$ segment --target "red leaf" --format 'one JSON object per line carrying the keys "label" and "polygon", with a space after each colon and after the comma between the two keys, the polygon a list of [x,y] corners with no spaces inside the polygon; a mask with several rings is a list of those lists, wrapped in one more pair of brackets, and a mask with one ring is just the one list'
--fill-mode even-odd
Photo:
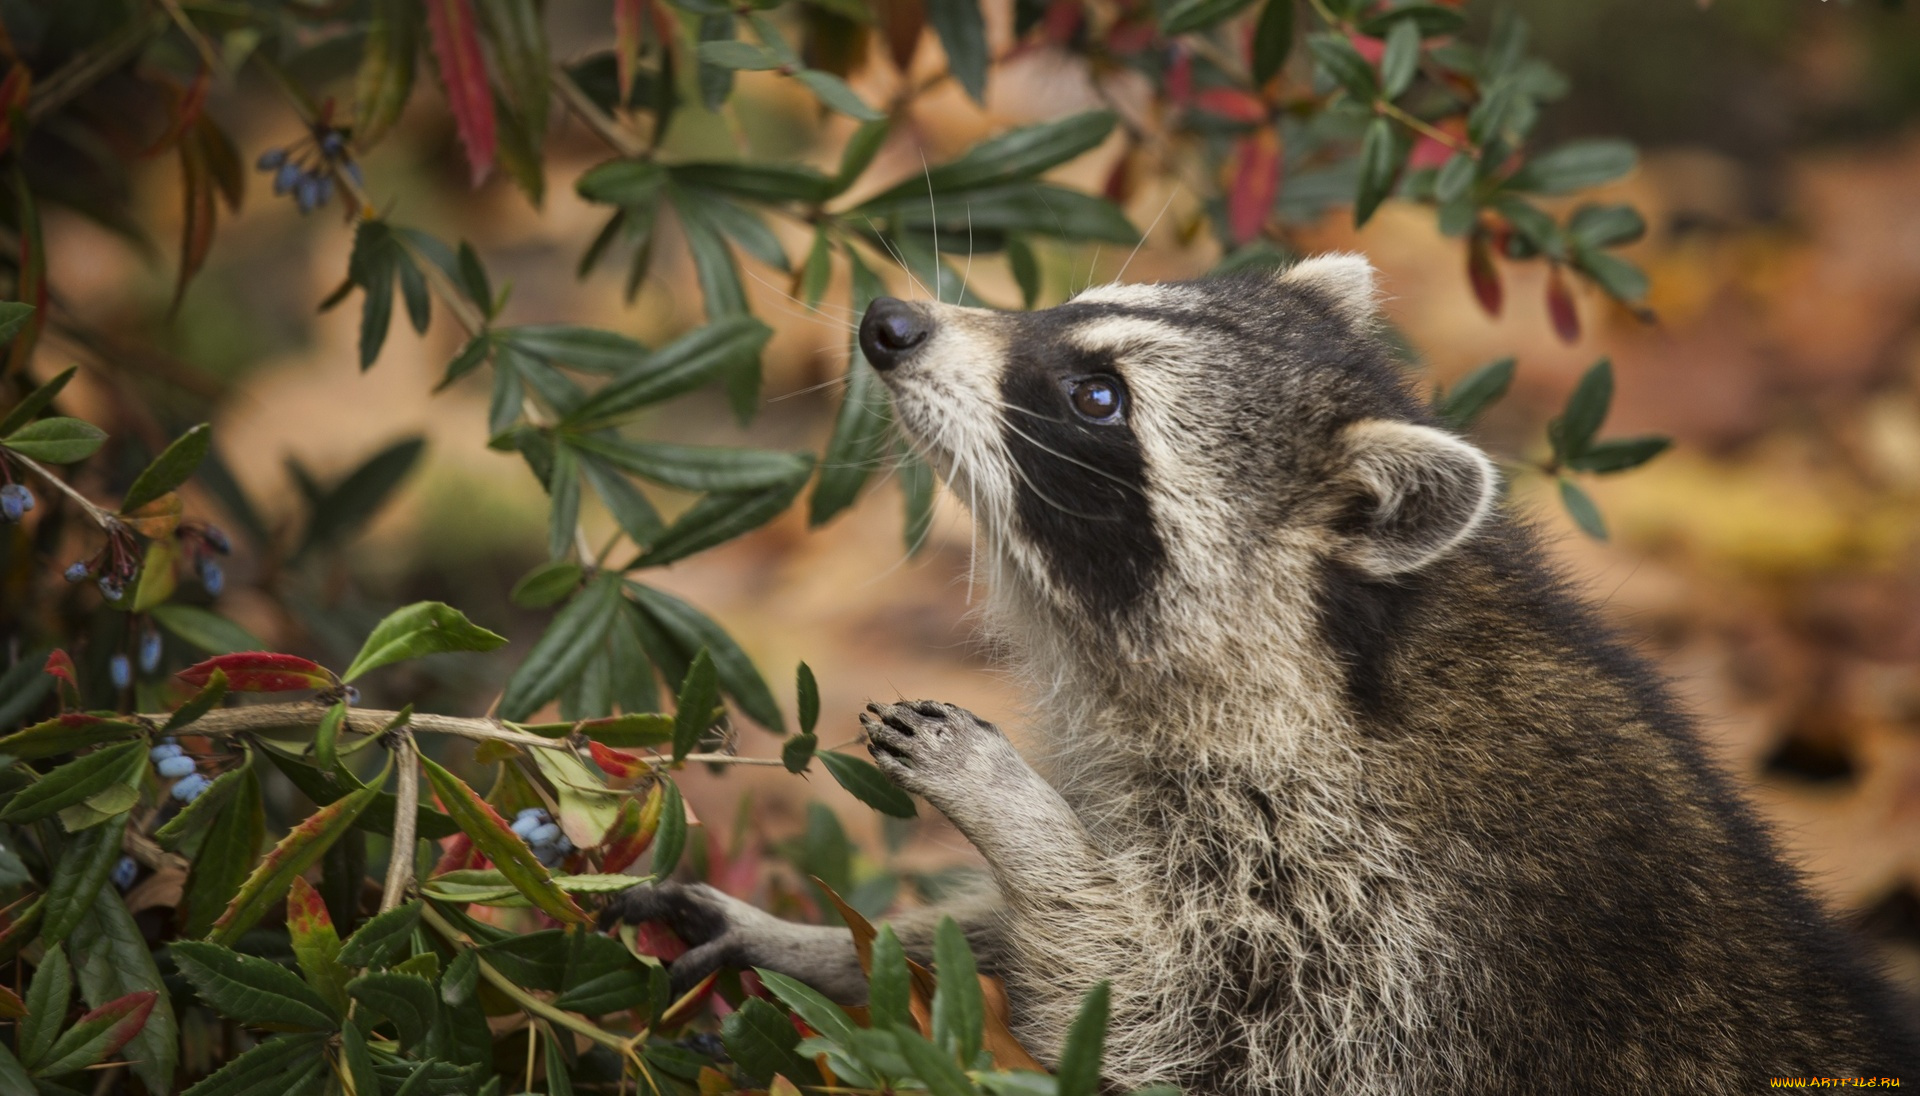
{"label": "red leaf", "polygon": [[55,649],[49,655],[44,667],[44,672],[57,678],[76,688],[78,687],[75,667],[69,654],[62,649]]}
{"label": "red leaf", "polygon": [[1166,95],[1177,106],[1186,106],[1192,98],[1192,52],[1183,45],[1176,45],[1172,62],[1166,71],[1165,80]]}
{"label": "red leaf", "polygon": [[205,686],[215,669],[227,675],[229,689],[236,691],[265,692],[326,689],[336,684],[331,673],[310,660],[294,655],[257,652],[243,652],[212,657],[178,673],[179,680],[197,688]]}
{"label": "red leaf", "polygon": [[618,873],[637,860],[650,846],[656,835],[661,815],[663,795],[657,782],[643,807],[630,798],[623,801],[615,820],[603,841],[601,872]]}
{"label": "red leaf", "polygon": [[0,153],[4,153],[10,145],[13,137],[12,124],[15,110],[24,111],[31,91],[32,74],[25,64],[15,62],[4,79],[0,84]]}
{"label": "red leaf", "polygon": [[1060,46],[1068,44],[1080,28],[1084,18],[1081,0],[1053,0],[1041,21],[1044,40],[1053,45]]}
{"label": "red leaf", "polygon": [[1150,23],[1142,21],[1122,21],[1109,31],[1106,43],[1109,53],[1122,56],[1142,53],[1152,46],[1158,35],[1158,28]]}
{"label": "red leaf", "polygon": [[1258,98],[1250,93],[1230,88],[1208,88],[1194,96],[1194,103],[1198,108],[1241,123],[1256,124],[1264,122],[1267,117],[1267,106]]}
{"label": "red leaf", "polygon": [[146,990],[133,992],[109,1002],[83,1015],[73,1026],[78,1026],[93,1020],[113,1018],[114,1022],[110,1038],[102,1053],[103,1058],[118,1052],[142,1030],[157,998],[157,991]]}
{"label": "red leaf", "polygon": [[620,104],[625,104],[631,93],[636,65],[644,40],[647,0],[614,0],[613,21],[615,33],[615,52]]}
{"label": "red leaf", "polygon": [[453,871],[470,869],[478,867],[480,858],[476,854],[471,837],[463,833],[459,833],[442,840],[443,855],[429,875],[438,876]]}
{"label": "red leaf", "polygon": [[1130,146],[1116,161],[1103,186],[1102,192],[1104,197],[1115,204],[1124,205],[1132,194],[1132,150]]}
{"label": "red leaf", "polygon": [[216,187],[202,147],[195,141],[181,141],[178,149],[182,173],[184,206],[181,251],[172,307],[177,310],[188,283],[201,268],[211,247],[217,222]]}
{"label": "red leaf", "polygon": [[634,754],[613,749],[595,741],[589,740],[589,748],[592,759],[607,774],[609,787],[624,789],[630,787],[651,771],[650,766]]}
{"label": "red leaf", "polygon": [[0,986],[0,1018],[11,1019],[18,1019],[27,1015],[27,1009],[24,1002],[10,989],[4,986]]}
{"label": "red leaf", "polygon": [[296,876],[292,882],[288,897],[287,921],[290,934],[297,940],[321,931],[333,932],[333,926],[330,915],[319,893],[302,877]]}
{"label": "red leaf", "polygon": [[166,130],[141,155],[154,156],[181,141],[187,130],[195,124],[204,109],[209,87],[209,70],[202,67],[188,86],[182,90],[170,84],[169,122]]}
{"label": "red leaf", "polygon": [[636,925],[634,949],[640,953],[669,963],[685,954],[690,949],[663,921],[648,921]]}
{"label": "red leaf", "polygon": [[1273,130],[1264,128],[1238,142],[1235,154],[1236,169],[1227,202],[1230,232],[1236,245],[1245,244],[1259,235],[1271,209],[1278,189],[1281,164],[1279,144]]}
{"label": "red leaf", "polygon": [[1488,236],[1485,232],[1476,230],[1469,241],[1468,276],[1477,300],[1489,316],[1497,318],[1501,312],[1503,301],[1503,286],[1492,257],[1492,250]]}
{"label": "red leaf", "polygon": [[428,24],[442,83],[470,164],[472,185],[479,186],[493,169],[496,147],[496,126],[493,102],[478,33],[477,22],[470,0],[428,0]]}
{"label": "red leaf", "polygon": [[1581,332],[1578,314],[1561,267],[1556,263],[1551,269],[1546,291],[1546,304],[1555,332],[1564,343],[1572,344],[1578,340]]}
{"label": "red leaf", "polygon": [[882,26],[888,45],[889,55],[897,69],[904,74],[910,70],[926,25],[925,4],[920,0],[892,0],[879,5]]}
{"label": "red leaf", "polygon": [[1356,51],[1372,66],[1377,69],[1383,59],[1385,50],[1385,42],[1383,38],[1375,38],[1357,33],[1348,33],[1349,40]]}

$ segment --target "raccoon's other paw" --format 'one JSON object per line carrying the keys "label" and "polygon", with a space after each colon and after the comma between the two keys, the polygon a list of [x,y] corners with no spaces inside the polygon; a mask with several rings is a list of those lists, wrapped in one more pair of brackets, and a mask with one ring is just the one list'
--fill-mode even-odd
{"label": "raccoon's other paw", "polygon": [[658,883],[636,886],[618,894],[599,917],[603,931],[619,922],[664,921],[690,949],[669,965],[673,994],[681,995],[709,974],[723,967],[752,965],[756,960],[752,938],[755,930],[772,917],[705,884]]}
{"label": "raccoon's other paw", "polygon": [[1025,771],[1024,763],[997,727],[954,705],[930,701],[915,701],[896,704],[869,704],[860,717],[869,750],[879,768],[901,788],[920,794],[945,811],[963,798],[977,797],[987,787]]}

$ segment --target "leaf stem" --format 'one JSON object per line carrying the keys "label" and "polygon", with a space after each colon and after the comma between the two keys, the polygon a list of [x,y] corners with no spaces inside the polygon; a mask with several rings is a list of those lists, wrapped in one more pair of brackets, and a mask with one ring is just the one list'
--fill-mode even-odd
{"label": "leaf stem", "polygon": [[1383,97],[1374,101],[1374,108],[1377,113],[1395,120],[1418,133],[1477,160],[1481,155],[1480,150],[1468,142],[1463,141],[1408,112]]}
{"label": "leaf stem", "polygon": [[10,460],[30,471],[81,507],[93,520],[109,533],[117,532],[122,524],[114,514],[96,505],[37,461],[16,451],[8,450],[5,455]]}
{"label": "leaf stem", "polygon": [[606,143],[626,158],[642,159],[647,157],[649,149],[591,100],[560,64],[555,63],[550,72],[550,84],[557,91],[569,110]]}
{"label": "leaf stem", "polygon": [[398,906],[413,881],[417,844],[417,832],[419,797],[419,767],[416,759],[417,751],[411,732],[403,727],[395,732],[395,759],[399,772],[392,845],[379,911],[384,913]]}

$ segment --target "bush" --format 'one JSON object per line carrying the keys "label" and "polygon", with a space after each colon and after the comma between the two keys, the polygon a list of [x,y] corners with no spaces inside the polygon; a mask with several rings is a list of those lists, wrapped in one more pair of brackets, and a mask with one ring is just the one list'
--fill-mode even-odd
{"label": "bush", "polygon": [[[678,944],[657,927],[590,932],[599,897],[695,858],[674,774],[688,764],[772,764],[732,751],[733,715],[785,735],[788,720],[762,674],[714,619],[647,583],[648,572],[762,527],[804,493],[815,526],[849,507],[879,464],[899,465],[910,548],[926,536],[933,477],[894,432],[878,381],[852,348],[842,403],[824,454],[667,443],[634,434],[643,412],[717,385],[744,422],[760,405],[760,353],[772,330],[749,310],[740,258],[784,274],[798,303],[816,306],[843,268],[856,310],[884,292],[889,267],[964,303],[984,304],[951,256],[1004,261],[1028,308],[1048,299],[1081,245],[1140,245],[1123,207],[1146,171],[1221,182],[1190,227],[1218,238],[1222,271],[1285,264],[1293,230],[1347,208],[1360,225],[1388,198],[1430,205],[1488,312],[1503,309],[1503,264],[1547,264],[1547,312],[1567,340],[1580,330],[1573,280],[1638,309],[1646,279],[1614,251],[1644,230],[1630,206],[1541,204],[1631,171],[1633,148],[1601,139],[1536,150],[1526,142],[1540,106],[1564,90],[1509,17],[1477,36],[1451,4],[1196,0],[1119,6],[1014,0],[1012,41],[997,44],[971,0],[724,5],[708,0],[614,0],[610,47],[556,63],[536,0],[145,5],[98,0],[53,8],[9,6],[4,104],[14,301],[0,306],[7,357],[0,448],[2,627],[13,657],[0,681],[0,953],[26,998],[0,988],[13,1049],[0,1045],[0,1087],[9,1092],[371,1093],[653,1091],[925,1088],[940,1095],[1087,1096],[1096,1090],[1106,1002],[1096,990],[1049,1077],[1009,1033],[956,928],[941,929],[933,974],[908,962],[888,930],[868,928],[902,882],[886,872],[855,880],[840,825],[822,808],[790,857],[862,939],[874,990],[861,1020],[780,975],[731,974],[674,1000],[661,963]],[[137,233],[142,157],[175,157],[185,205],[173,305],[178,307],[253,177],[306,212],[341,211],[353,239],[343,282],[321,307],[358,303],[360,368],[376,365],[399,306],[416,331],[450,321],[465,336],[442,385],[486,374],[490,446],[520,458],[551,499],[547,560],[512,587],[520,607],[555,610],[486,718],[357,707],[357,683],[401,660],[495,649],[506,641],[449,605],[425,600],[380,617],[315,591],[421,455],[417,438],[380,451],[335,483],[298,473],[306,508],[299,531],[269,528],[233,477],[201,415],[205,399],[156,399],[150,429],[113,437],[63,410],[72,369],[32,382],[47,329],[99,355],[104,343],[64,310],[42,239],[39,210],[56,202],[119,232]],[[611,151],[574,183],[606,216],[577,270],[624,255],[628,297],[648,281],[661,223],[675,221],[696,270],[707,322],[657,347],[591,326],[504,322],[508,297],[475,247],[410,226],[360,161],[428,83],[443,97],[471,181],[501,170],[538,205],[549,117],[563,109]],[[1151,90],[1151,116],[1091,110],[1001,132],[919,175],[881,186],[868,169],[918,100],[950,81],[981,102],[996,65],[1033,50]],[[773,70],[845,122],[830,165],[686,158],[668,138],[674,127],[726,115],[741,70]],[[1663,438],[1600,439],[1613,381],[1600,361],[1517,470],[1554,477],[1572,516],[1596,537],[1605,524],[1574,477],[1628,470],[1660,452]],[[804,664],[779,762],[796,774],[818,766],[875,810],[910,818],[915,804],[859,757],[817,749],[818,692]],[[366,637],[344,669],[263,646],[221,610],[230,552],[262,562],[253,585],[327,649]],[[209,104],[214,86],[300,116],[308,135],[293,146],[241,152]],[[1512,382],[1507,358],[1434,395],[1439,416],[1464,431]],[[1116,138],[1127,149],[1101,196],[1045,180],[1048,172]],[[930,25],[946,68],[872,102],[873,72],[908,68]],[[474,741],[486,795],[420,751],[434,738]],[[578,520],[587,493],[613,517],[622,537],[595,550]],[[238,536],[188,512],[178,491],[195,478]],[[811,241],[796,263],[767,219],[804,226]],[[655,506],[660,488],[690,496],[670,521]],[[246,693],[298,693],[297,699],[228,706]],[[282,777],[312,811],[278,801]]]}

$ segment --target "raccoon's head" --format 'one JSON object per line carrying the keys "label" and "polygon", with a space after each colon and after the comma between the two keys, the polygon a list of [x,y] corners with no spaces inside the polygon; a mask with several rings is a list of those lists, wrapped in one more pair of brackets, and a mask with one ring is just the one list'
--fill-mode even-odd
{"label": "raccoon's head", "polygon": [[1374,272],[1358,255],[1309,259],[1285,271],[1186,283],[1096,287],[1053,309],[1015,314],[885,298],[871,304],[859,329],[862,350],[890,387],[899,420],[973,512],[992,556],[997,596],[1037,623],[1070,632],[1072,647],[1131,660],[1177,659],[1181,650],[1218,658],[1221,638],[1274,616],[1310,611],[1329,574],[1393,585],[1437,564],[1484,524],[1495,502],[1496,472],[1484,453],[1440,428],[1399,377],[1376,337]]}

